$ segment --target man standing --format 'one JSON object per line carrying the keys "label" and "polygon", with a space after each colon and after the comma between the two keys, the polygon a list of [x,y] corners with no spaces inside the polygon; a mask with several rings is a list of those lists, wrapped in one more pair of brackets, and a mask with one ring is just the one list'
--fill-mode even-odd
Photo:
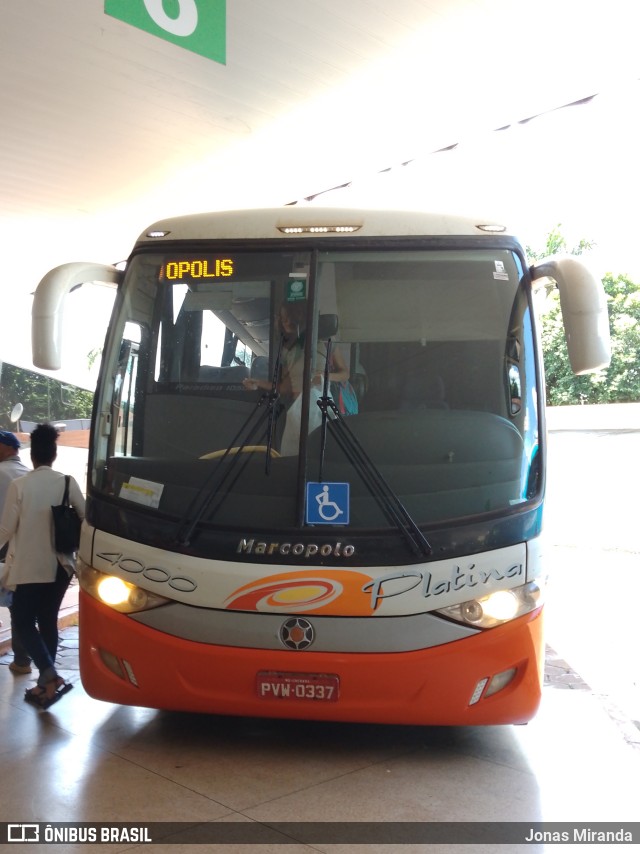
{"label": "man standing", "polygon": [[[20,443],[18,439],[12,432],[0,430],[0,518],[4,505],[8,486],[11,481],[28,473],[30,469],[22,462],[19,456]],[[15,674],[28,674],[32,671],[30,658],[19,638],[16,631],[13,616],[13,609],[10,607],[12,648],[14,659],[9,665],[9,669]],[[8,544],[0,548],[0,561],[4,561]]]}

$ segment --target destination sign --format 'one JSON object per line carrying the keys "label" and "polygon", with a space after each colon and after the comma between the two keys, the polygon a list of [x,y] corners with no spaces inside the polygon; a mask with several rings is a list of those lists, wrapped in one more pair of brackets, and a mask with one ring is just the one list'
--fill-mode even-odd
{"label": "destination sign", "polygon": [[160,278],[164,278],[170,281],[182,281],[186,279],[197,280],[207,280],[232,277],[234,270],[234,260],[230,258],[203,257],[167,261],[163,266]]}

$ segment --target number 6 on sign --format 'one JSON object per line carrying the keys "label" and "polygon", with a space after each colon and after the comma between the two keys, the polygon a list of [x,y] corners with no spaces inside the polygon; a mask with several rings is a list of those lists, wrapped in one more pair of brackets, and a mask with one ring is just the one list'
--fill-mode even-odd
{"label": "number 6 on sign", "polygon": [[168,32],[174,35],[184,37],[190,36],[196,29],[198,22],[198,11],[195,0],[178,0],[179,12],[177,18],[172,18],[164,11],[163,0],[144,0],[144,4],[149,14],[156,24]]}
{"label": "number 6 on sign", "polygon": [[217,62],[224,63],[226,58],[226,0],[139,0],[104,0],[104,10],[106,14],[182,48]]}

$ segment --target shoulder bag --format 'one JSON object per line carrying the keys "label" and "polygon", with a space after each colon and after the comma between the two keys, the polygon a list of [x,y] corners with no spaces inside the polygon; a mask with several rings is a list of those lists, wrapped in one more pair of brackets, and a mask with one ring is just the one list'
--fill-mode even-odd
{"label": "shoulder bag", "polygon": [[61,505],[52,505],[54,530],[55,552],[63,554],[72,554],[78,550],[80,539],[81,520],[75,509],[69,503],[69,485],[70,477],[65,475],[65,489]]}

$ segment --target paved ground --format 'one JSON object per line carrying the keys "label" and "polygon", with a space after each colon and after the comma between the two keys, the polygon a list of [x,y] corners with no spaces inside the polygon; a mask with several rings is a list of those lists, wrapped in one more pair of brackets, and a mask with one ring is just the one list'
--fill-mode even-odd
{"label": "paved ground", "polygon": [[637,628],[637,603],[640,599],[640,527],[637,520],[637,485],[640,480],[640,403],[607,407],[570,407],[550,411],[547,502],[545,513],[546,559],[551,574],[547,610],[547,639],[592,688],[614,717],[627,719],[635,729],[635,738],[640,737],[640,645]]}

